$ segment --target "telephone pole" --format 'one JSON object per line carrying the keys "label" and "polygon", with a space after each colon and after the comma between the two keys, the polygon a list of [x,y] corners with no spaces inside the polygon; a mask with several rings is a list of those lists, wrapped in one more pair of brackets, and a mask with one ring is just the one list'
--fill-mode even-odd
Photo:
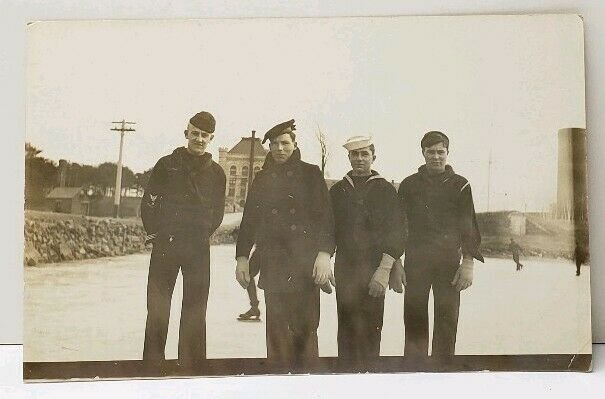
{"label": "telephone pole", "polygon": [[115,126],[109,130],[120,132],[120,139],[119,156],[117,165],[116,180],[114,195],[113,217],[118,218],[119,216],[119,211],[121,195],[122,162],[123,147],[124,135],[125,132],[133,132],[136,130],[130,127],[126,127],[126,125],[133,125],[137,123],[133,122],[127,122],[123,119],[122,121],[111,123],[119,124],[120,128]]}

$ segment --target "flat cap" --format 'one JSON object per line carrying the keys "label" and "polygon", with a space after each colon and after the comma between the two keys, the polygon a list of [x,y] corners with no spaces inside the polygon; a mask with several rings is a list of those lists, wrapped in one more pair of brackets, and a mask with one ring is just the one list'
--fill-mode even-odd
{"label": "flat cap", "polygon": [[421,148],[423,149],[434,145],[442,142],[447,149],[449,149],[449,138],[443,133],[439,131],[430,131],[425,134],[421,140]]}
{"label": "flat cap", "polygon": [[189,121],[192,125],[206,132],[210,133],[214,133],[215,129],[215,123],[216,125],[215,118],[209,112],[203,111],[193,116]]}
{"label": "flat cap", "polygon": [[267,141],[279,136],[285,133],[291,132],[295,130],[295,120],[291,118],[291,120],[284,122],[278,124],[267,131],[264,136],[262,143],[263,145]]}
{"label": "flat cap", "polygon": [[347,140],[343,146],[343,147],[349,151],[356,150],[361,148],[368,147],[372,144],[372,138],[368,136],[353,136]]}

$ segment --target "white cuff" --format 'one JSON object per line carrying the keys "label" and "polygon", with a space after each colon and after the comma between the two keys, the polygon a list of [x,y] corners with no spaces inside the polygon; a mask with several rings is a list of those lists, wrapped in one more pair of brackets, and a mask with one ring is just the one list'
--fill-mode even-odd
{"label": "white cuff", "polygon": [[388,270],[392,270],[391,269],[393,265],[396,260],[391,256],[389,254],[383,253],[381,261],[379,267],[380,268]]}

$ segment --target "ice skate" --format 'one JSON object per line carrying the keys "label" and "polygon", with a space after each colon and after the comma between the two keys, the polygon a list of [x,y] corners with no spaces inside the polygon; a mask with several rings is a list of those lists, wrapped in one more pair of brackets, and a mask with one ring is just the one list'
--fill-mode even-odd
{"label": "ice skate", "polygon": [[237,318],[238,321],[260,321],[260,311],[258,307],[251,307],[247,312],[240,314]]}

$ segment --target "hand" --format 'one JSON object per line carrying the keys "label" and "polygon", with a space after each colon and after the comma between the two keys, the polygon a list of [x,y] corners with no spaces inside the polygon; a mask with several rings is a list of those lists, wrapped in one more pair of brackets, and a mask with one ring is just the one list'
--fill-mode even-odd
{"label": "hand", "polygon": [[472,258],[463,258],[462,262],[457,271],[451,283],[458,292],[464,290],[472,285],[473,277],[474,262]]}
{"label": "hand", "polygon": [[333,290],[332,289],[331,282],[333,286],[334,284],[335,283],[331,280],[320,286],[320,288],[321,290],[328,294],[331,294]]}
{"label": "hand", "polygon": [[383,254],[383,256],[380,264],[376,270],[368,286],[369,288],[369,295],[373,297],[377,297],[385,295],[386,290],[388,286],[391,269],[395,260],[394,258],[387,254]]}
{"label": "hand", "polygon": [[236,279],[241,286],[246,290],[250,282],[249,263],[248,258],[244,257],[239,257],[235,260],[237,261],[236,268]]}
{"label": "hand", "polygon": [[316,258],[314,265],[313,272],[312,276],[316,285],[322,286],[330,281],[335,287],[335,282],[333,274],[330,263],[330,254],[326,252],[319,252]]}
{"label": "hand", "polygon": [[394,264],[391,271],[389,281],[389,288],[398,293],[403,293],[403,287],[407,285],[406,277],[405,272],[401,259],[398,259]]}

